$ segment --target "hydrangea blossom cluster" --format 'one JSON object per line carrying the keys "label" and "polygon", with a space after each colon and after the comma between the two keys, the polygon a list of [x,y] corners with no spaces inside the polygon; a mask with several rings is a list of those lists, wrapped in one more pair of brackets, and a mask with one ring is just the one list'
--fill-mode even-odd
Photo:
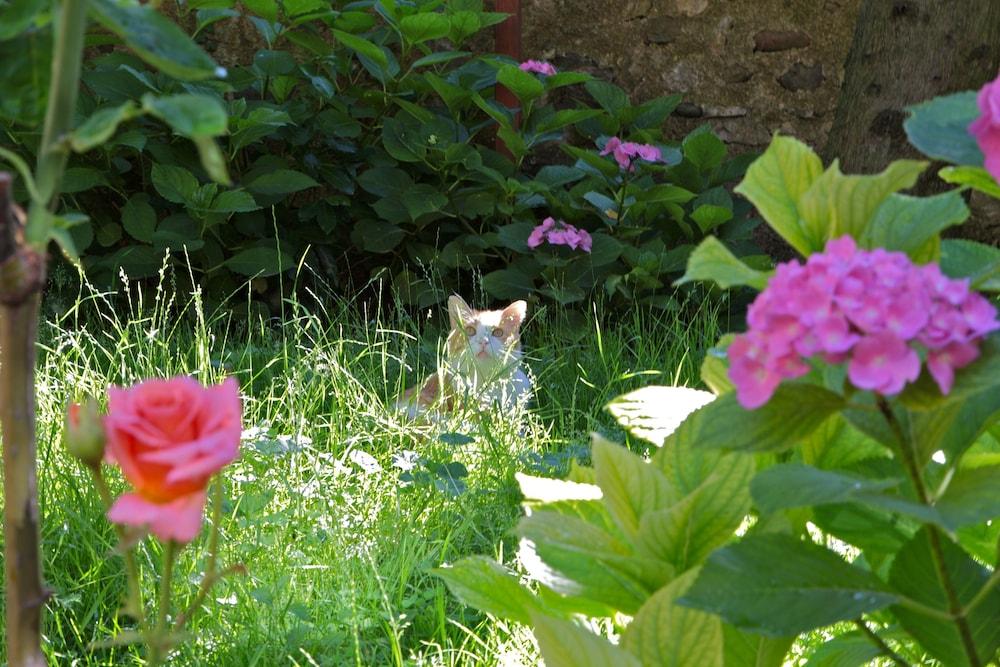
{"label": "hydrangea blossom cluster", "polygon": [[749,331],[736,337],[729,348],[730,377],[736,387],[738,402],[750,410],[766,403],[783,380],[800,377],[809,371],[806,359],[817,355],[829,363],[847,362],[847,375],[854,386],[886,395],[895,395],[920,375],[921,362],[917,348],[925,349],[928,370],[944,395],[950,392],[956,370],[969,364],[979,356],[979,340],[1000,327],[996,309],[981,295],[970,290],[968,279],[948,279],[936,264],[916,266],[901,252],[859,250],[852,238],[846,236],[829,242],[823,253],[811,255],[804,265],[796,260],[779,265],[772,279],[748,310]]}
{"label": "hydrangea blossom cluster", "polygon": [[994,179],[1000,181],[1000,77],[984,86],[978,93],[977,100],[981,115],[969,125],[968,130],[976,139],[979,146],[985,157],[984,166]]}
{"label": "hydrangea blossom cluster", "polygon": [[592,247],[592,237],[586,230],[580,229],[561,220],[557,222],[554,218],[549,217],[533,229],[527,240],[528,247],[534,249],[538,247],[545,241],[552,245],[566,245],[574,250],[579,249],[590,254]]}
{"label": "hydrangea blossom cluster", "polygon": [[548,76],[557,74],[556,68],[550,63],[546,61],[532,60],[528,60],[521,63],[519,67],[522,71],[540,74]]}
{"label": "hydrangea blossom cluster", "polygon": [[601,156],[612,154],[622,170],[635,171],[634,159],[638,158],[650,162],[661,161],[662,153],[658,147],[648,144],[640,144],[632,142],[623,142],[617,137],[611,137],[606,143],[600,154]]}

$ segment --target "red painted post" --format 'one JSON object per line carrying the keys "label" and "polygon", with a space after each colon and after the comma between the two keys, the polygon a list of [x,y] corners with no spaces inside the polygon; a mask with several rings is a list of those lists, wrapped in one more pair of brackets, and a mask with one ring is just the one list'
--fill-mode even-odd
{"label": "red painted post", "polygon": [[[509,14],[508,18],[496,26],[495,33],[495,46],[497,53],[508,56],[518,62],[522,61],[522,41],[521,4],[520,0],[495,0],[495,11]],[[517,99],[511,92],[501,85],[497,85],[495,93],[496,100],[508,108],[516,108],[519,103]],[[496,148],[499,152],[511,156],[502,140],[498,137],[496,141]],[[519,123],[519,114],[514,118],[515,126]]]}

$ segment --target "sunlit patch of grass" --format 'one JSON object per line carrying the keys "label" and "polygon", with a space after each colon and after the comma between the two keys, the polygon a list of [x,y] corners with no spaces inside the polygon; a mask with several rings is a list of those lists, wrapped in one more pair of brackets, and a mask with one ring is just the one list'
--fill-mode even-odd
{"label": "sunlit patch of grass", "polygon": [[[46,581],[54,591],[45,628],[47,651],[54,664],[138,665],[138,653],[128,647],[87,652],[87,645],[128,628],[115,614],[124,588],[121,560],[109,553],[116,541],[86,475],[58,446],[64,405],[87,394],[102,396],[109,384],[128,384],[147,377],[189,373],[208,383],[231,374],[239,377],[245,398],[245,431],[241,459],[227,470],[221,562],[245,564],[248,574],[221,582],[190,626],[191,636],[171,663],[181,665],[530,665],[538,662],[530,631],[461,606],[428,570],[468,554],[483,553],[510,562],[516,546],[509,532],[521,514],[514,473],[521,470],[560,475],[573,455],[585,455],[590,430],[621,435],[602,405],[618,394],[651,383],[695,385],[702,352],[718,339],[717,310],[705,304],[674,313],[636,309],[610,317],[595,307],[582,314],[547,306],[535,311],[524,328],[526,362],[536,382],[535,401],[523,421],[513,423],[499,415],[465,416],[434,431],[408,423],[386,406],[401,389],[432,369],[444,313],[416,320],[400,310],[373,312],[331,297],[310,308],[287,301],[281,319],[238,319],[228,307],[208,312],[199,294],[175,294],[163,279],[158,289],[145,294],[126,284],[117,296],[84,289],[69,309],[44,323],[38,380],[41,496]],[[175,572],[175,584],[196,583],[206,557],[202,539],[185,549]],[[141,546],[139,562],[147,581],[160,562],[155,543]]]}

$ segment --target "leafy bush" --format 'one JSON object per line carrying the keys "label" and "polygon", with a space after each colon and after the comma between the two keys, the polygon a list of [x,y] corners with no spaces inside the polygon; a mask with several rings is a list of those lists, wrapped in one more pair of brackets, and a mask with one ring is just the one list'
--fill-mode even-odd
{"label": "leafy bush", "polygon": [[[995,252],[976,243],[939,238],[942,229],[965,221],[969,212],[958,190],[923,199],[897,193],[913,185],[927,163],[901,160],[875,176],[842,175],[836,162],[825,169],[818,156],[802,143],[778,135],[738,187],[777,233],[810,260],[818,282],[810,283],[821,310],[823,288],[839,296],[822,277],[860,281],[860,274],[841,274],[818,252],[850,254],[860,262],[890,260],[933,289],[954,289],[950,308],[978,310],[971,358],[942,358],[937,343],[920,340],[917,370],[927,361],[928,371],[917,377],[907,363],[890,370],[914,382],[867,391],[857,386],[871,378],[853,367],[858,356],[811,354],[791,344],[807,330],[791,299],[808,295],[771,291],[753,305],[752,328],[764,329],[765,351],[747,346],[749,335],[724,337],[703,363],[702,378],[714,393],[676,387],[650,387],[617,399],[608,407],[633,435],[659,446],[648,460],[595,436],[591,468],[575,467],[567,480],[520,478],[528,514],[519,525],[520,557],[531,586],[499,564],[483,558],[467,558],[439,571],[456,596],[487,612],[531,625],[547,665],[780,665],[796,636],[832,626],[834,636],[811,654],[809,664],[863,665],[880,656],[899,664],[986,665],[996,661],[1000,647],[1000,574],[997,560],[1000,508],[995,491],[1000,459],[1000,339],[996,309],[958,280],[950,281],[920,264],[940,262],[946,275],[969,280],[974,289],[997,293]],[[776,279],[737,260],[715,238],[708,238],[691,255],[686,278],[763,289],[809,277],[783,265]],[[883,311],[871,330],[851,324],[856,341],[893,335],[892,314]],[[762,396],[745,390],[771,373],[780,377]],[[941,345],[961,339],[964,321],[956,321]],[[799,351],[770,365],[768,354],[784,355],[782,344]],[[892,281],[891,275],[872,270],[868,279]],[[924,311],[925,326],[940,326],[936,316]],[[919,301],[907,305],[919,316]],[[886,356],[874,365],[895,363]]]}
{"label": "leafy bush", "polygon": [[[484,274],[485,289],[499,299],[536,291],[564,302],[578,301],[597,287],[627,299],[646,297],[665,304],[664,287],[680,271],[693,244],[712,231],[741,255],[752,255],[750,207],[734,203],[723,185],[740,176],[745,160],[725,160],[725,146],[704,127],[675,147],[664,141],[660,128],[680,99],[673,95],[633,106],[622,89],[576,71],[538,76],[501,57],[462,51],[478,33],[505,18],[484,10],[481,0],[353,3],[198,0],[180,5],[178,21],[204,43],[226,21],[250,21],[264,46],[249,65],[231,67],[223,79],[212,79],[217,67],[203,54],[187,54],[183,66],[208,76],[190,77],[184,68],[152,70],[138,57],[120,50],[115,26],[137,16],[170,24],[150,9],[98,0],[96,11],[112,34],[92,32],[78,111],[78,126],[105,143],[80,138],[65,181],[66,205],[91,217],[68,232],[92,280],[109,281],[122,269],[135,279],[155,275],[168,248],[175,262],[191,263],[196,280],[220,298],[251,276],[262,291],[279,275],[295,273],[301,256],[331,283],[362,284],[374,275],[389,275],[405,301],[423,306],[437,301],[467,273]],[[0,33],[0,53],[25,65],[0,71],[8,95],[0,105],[4,131],[22,156],[31,156],[43,105],[35,81],[46,79],[50,46],[45,4],[24,0],[27,19]],[[550,214],[593,232],[593,252],[559,255],[526,247],[529,230]],[[664,160],[627,173],[597,151],[611,135],[658,144]],[[556,108],[561,88],[584,85],[596,107]],[[533,167],[540,146],[559,141],[570,164]],[[521,109],[506,109],[492,97],[498,81],[517,96]],[[225,130],[220,152],[209,138]],[[493,150],[494,135],[504,141],[506,152]],[[165,119],[170,128],[146,120]]]}

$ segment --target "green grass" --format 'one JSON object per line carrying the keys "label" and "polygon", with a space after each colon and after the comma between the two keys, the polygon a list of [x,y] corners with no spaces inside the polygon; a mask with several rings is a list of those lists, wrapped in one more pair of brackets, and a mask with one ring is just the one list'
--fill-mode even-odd
{"label": "green grass", "polygon": [[[87,649],[88,645],[128,628],[115,614],[124,589],[121,559],[111,553],[116,539],[85,473],[58,445],[65,403],[148,377],[189,373],[207,382],[235,373],[245,391],[244,427],[251,430],[238,461],[227,470],[220,562],[245,564],[248,574],[219,583],[190,626],[191,636],[173,658],[177,665],[518,665],[538,662],[528,631],[461,606],[428,570],[469,554],[487,554],[511,563],[516,545],[509,532],[521,513],[513,473],[523,470],[559,475],[573,453],[585,453],[590,430],[622,437],[602,405],[616,395],[645,384],[695,384],[702,351],[718,339],[718,313],[710,307],[688,308],[681,314],[637,310],[605,316],[596,306],[583,316],[549,306],[532,313],[522,335],[537,395],[523,424],[485,414],[448,425],[469,438],[439,438],[434,431],[408,424],[385,406],[400,389],[431,369],[438,350],[441,316],[438,308],[415,319],[400,309],[378,311],[331,299],[310,311],[296,303],[286,303],[283,316],[272,321],[236,319],[228,308],[207,314],[198,295],[181,298],[162,288],[141,298],[134,286],[114,298],[85,291],[67,310],[51,300],[42,329],[43,350],[39,371],[39,467],[46,582],[54,591],[44,630],[46,647],[53,664],[94,665],[141,664],[135,648]],[[183,551],[173,579],[182,602],[192,594],[206,557],[204,535]],[[407,450],[433,463],[461,463],[469,473],[457,483],[427,467],[417,468],[417,483],[405,484],[394,460]],[[149,540],[138,551],[148,599],[159,560],[158,547]],[[115,491],[125,488],[115,475]]]}

